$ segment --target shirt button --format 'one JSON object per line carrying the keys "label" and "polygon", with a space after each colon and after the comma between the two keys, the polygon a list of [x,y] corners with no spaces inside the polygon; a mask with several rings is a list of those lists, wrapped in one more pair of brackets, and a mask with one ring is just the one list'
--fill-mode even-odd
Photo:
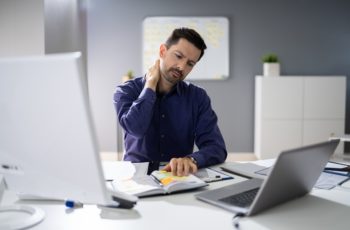
{"label": "shirt button", "polygon": [[165,118],[165,115],[163,114],[160,116],[163,118]]}
{"label": "shirt button", "polygon": [[163,134],[161,134],[161,138],[164,138],[166,136]]}

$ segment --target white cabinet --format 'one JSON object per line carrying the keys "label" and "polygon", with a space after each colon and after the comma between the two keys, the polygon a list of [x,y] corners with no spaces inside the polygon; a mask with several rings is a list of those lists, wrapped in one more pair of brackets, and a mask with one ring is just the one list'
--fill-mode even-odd
{"label": "white cabinet", "polygon": [[[332,135],[343,135],[345,128],[345,109],[346,87],[346,77],[340,76],[291,76],[269,77],[256,76],[255,83],[255,115],[254,152],[259,159],[274,158],[283,150],[327,140]],[[341,143],[336,150],[337,153],[343,153],[343,146]]]}

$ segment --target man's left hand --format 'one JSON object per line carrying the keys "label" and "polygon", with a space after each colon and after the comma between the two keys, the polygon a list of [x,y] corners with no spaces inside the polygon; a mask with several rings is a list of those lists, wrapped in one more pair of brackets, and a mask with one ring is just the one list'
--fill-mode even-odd
{"label": "man's left hand", "polygon": [[175,176],[187,176],[191,173],[196,173],[198,169],[196,164],[194,164],[190,158],[186,157],[182,158],[172,158],[168,164],[161,170],[164,170],[170,172]]}

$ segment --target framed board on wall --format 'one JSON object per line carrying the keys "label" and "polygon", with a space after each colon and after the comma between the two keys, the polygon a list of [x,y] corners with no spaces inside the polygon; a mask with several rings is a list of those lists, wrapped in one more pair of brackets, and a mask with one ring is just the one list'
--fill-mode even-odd
{"label": "framed board on wall", "polygon": [[229,22],[227,18],[223,17],[146,17],[143,22],[143,71],[145,74],[159,56],[159,48],[161,44],[165,42],[175,28],[182,27],[186,27],[194,29],[202,36],[207,46],[205,53],[201,60],[196,65],[192,72],[187,76],[186,80],[223,80],[229,78]]}

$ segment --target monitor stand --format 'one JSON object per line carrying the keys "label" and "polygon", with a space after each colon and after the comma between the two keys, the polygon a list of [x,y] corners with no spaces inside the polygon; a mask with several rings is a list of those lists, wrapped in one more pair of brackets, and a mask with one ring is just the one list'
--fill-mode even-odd
{"label": "monitor stand", "polygon": [[5,180],[1,174],[0,176],[0,229],[20,229],[29,228],[36,225],[42,221],[45,217],[45,213],[41,208],[25,205],[11,205],[3,206],[1,205],[3,196],[5,192],[6,186]]}

